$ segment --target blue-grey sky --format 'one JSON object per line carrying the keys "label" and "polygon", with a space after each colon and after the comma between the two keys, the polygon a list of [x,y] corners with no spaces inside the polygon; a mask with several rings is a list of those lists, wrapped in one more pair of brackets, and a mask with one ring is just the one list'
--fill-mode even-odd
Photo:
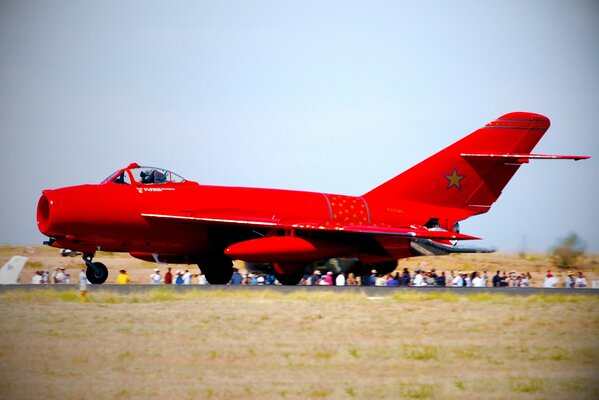
{"label": "blue-grey sky", "polygon": [[462,232],[486,238],[479,244],[505,251],[545,251],[570,232],[579,233],[591,251],[599,251],[599,143],[595,117],[599,114],[599,3],[595,1],[300,1],[4,1],[0,2],[0,166],[4,176],[0,212],[0,244],[38,244],[45,239],[36,228],[35,208],[42,189],[97,182],[129,162],[164,167],[200,183],[296,189],[360,195],[502,114],[513,111],[530,111],[547,115],[553,124],[534,152],[592,155],[588,161],[538,161],[522,167],[489,213],[462,222]]}

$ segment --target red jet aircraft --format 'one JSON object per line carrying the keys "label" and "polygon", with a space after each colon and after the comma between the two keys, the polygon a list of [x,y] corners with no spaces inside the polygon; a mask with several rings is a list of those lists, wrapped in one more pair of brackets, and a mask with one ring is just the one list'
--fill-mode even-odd
{"label": "red jet aircraft", "polygon": [[459,233],[459,222],[471,216],[487,212],[520,166],[532,159],[586,159],[586,156],[539,155],[530,153],[550,125],[548,118],[538,114],[514,111],[501,117],[363,195],[356,196],[284,190],[200,185],[162,168],[143,167],[133,163],[111,175],[100,184],[75,186],[52,190],[44,190],[38,204],[37,219],[39,230],[51,239],[44,244],[83,252],[90,283],[104,283],[109,273],[104,264],[92,261],[96,251],[125,252],[143,260],[171,263],[197,264],[211,284],[226,284],[232,276],[232,260],[272,264],[277,278],[283,284],[298,284],[308,263],[334,258],[356,258],[363,264],[380,271],[394,269],[399,259],[422,255],[477,251],[456,246],[456,241],[478,238]]}

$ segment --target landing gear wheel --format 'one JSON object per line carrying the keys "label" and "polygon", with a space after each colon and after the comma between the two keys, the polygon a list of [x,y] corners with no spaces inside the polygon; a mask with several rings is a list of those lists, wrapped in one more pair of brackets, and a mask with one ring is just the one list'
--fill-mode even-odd
{"label": "landing gear wheel", "polygon": [[105,282],[108,276],[108,270],[106,266],[102,263],[98,262],[94,262],[87,266],[86,272],[86,276],[90,283],[95,284],[101,284]]}
{"label": "landing gear wheel", "polygon": [[207,281],[211,284],[227,284],[231,279],[233,271],[231,267],[221,266],[219,267],[207,269],[204,273]]}
{"label": "landing gear wheel", "polygon": [[296,285],[300,282],[303,277],[303,273],[298,273],[294,274],[275,274],[277,280],[283,285],[288,286],[292,286]]}
{"label": "landing gear wheel", "polygon": [[231,279],[233,272],[233,263],[231,259],[224,257],[208,257],[199,264],[197,265],[201,270],[210,284],[227,284]]}

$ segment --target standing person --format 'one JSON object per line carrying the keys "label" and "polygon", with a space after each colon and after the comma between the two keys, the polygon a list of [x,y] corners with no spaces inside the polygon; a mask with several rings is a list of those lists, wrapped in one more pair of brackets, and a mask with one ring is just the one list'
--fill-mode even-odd
{"label": "standing person", "polygon": [[319,270],[315,270],[311,276],[310,279],[310,285],[314,286],[317,285],[321,278],[321,273]]}
{"label": "standing person", "polygon": [[484,287],[484,280],[482,279],[477,271],[473,272],[472,285],[474,287]]}
{"label": "standing person", "polygon": [[152,285],[153,284],[160,284],[162,280],[162,276],[160,275],[160,271],[158,268],[154,268],[154,273],[150,275]]}
{"label": "standing person", "polygon": [[530,273],[526,272],[528,273],[522,273],[520,277],[520,287],[530,287],[531,285],[531,277]]}
{"label": "standing person", "polygon": [[333,273],[330,271],[328,271],[324,278],[323,278],[326,283],[326,286],[333,286]]}
{"label": "standing person", "polygon": [[411,282],[411,278],[409,270],[405,267],[404,267],[401,278],[401,285],[405,286],[409,286]]}
{"label": "standing person", "polygon": [[379,274],[375,279],[375,286],[387,286],[387,280],[385,276],[381,274]]}
{"label": "standing person", "polygon": [[565,280],[565,287],[568,288],[574,288],[575,286],[575,279],[573,275],[572,271],[568,271],[567,274],[567,276]]}
{"label": "standing person", "polygon": [[464,286],[464,280],[462,276],[463,275],[460,271],[454,278],[452,281],[452,286],[456,287],[460,287]]}
{"label": "standing person", "polygon": [[36,273],[32,278],[31,284],[41,284],[42,282],[42,271],[36,271]]}
{"label": "standing person", "polygon": [[499,286],[502,287],[506,287],[508,286],[507,275],[506,277],[506,272],[504,271],[500,279]]}
{"label": "standing person", "polygon": [[488,284],[489,279],[488,278],[488,271],[486,270],[484,270],[482,275],[481,278],[483,281],[483,287],[486,287]]}
{"label": "standing person", "polygon": [[422,286],[426,286],[426,283],[422,274],[422,270],[418,269],[413,279],[412,286],[418,287]]}
{"label": "standing person", "polygon": [[126,270],[122,269],[119,272],[119,274],[116,279],[116,284],[129,284],[131,281],[131,277],[127,274]]}
{"label": "standing person", "polygon": [[578,288],[583,288],[587,286],[587,282],[586,278],[582,272],[580,272],[579,271],[578,276],[575,281],[575,287]]}
{"label": "standing person", "polygon": [[175,283],[177,285],[182,285],[184,283],[183,278],[182,272],[179,270],[177,270],[175,276],[176,274]]}
{"label": "standing person", "polygon": [[241,274],[239,272],[237,268],[233,268],[233,273],[230,282],[231,285],[241,285],[242,283],[243,278]]}
{"label": "standing person", "polygon": [[508,285],[510,287],[519,287],[519,280],[517,274],[515,270],[511,270],[509,274]]}
{"label": "standing person", "polygon": [[79,275],[79,289],[81,297],[81,301],[84,303],[86,302],[86,298],[88,281],[85,268],[80,270]]}
{"label": "standing person", "polygon": [[446,276],[445,271],[443,271],[440,273],[442,274],[437,276],[436,283],[437,286],[445,287],[446,285]]}
{"label": "standing person", "polygon": [[551,270],[548,270],[544,280],[543,287],[548,288],[553,288],[559,282],[559,278],[558,278],[552,274]]}
{"label": "standing person", "polygon": [[344,274],[342,273],[344,272],[340,272],[337,276],[335,282],[337,287],[338,286],[345,286],[346,282],[346,279]]}
{"label": "standing person", "polygon": [[452,269],[449,273],[449,275],[446,280],[446,286],[452,286],[453,284],[453,282],[456,276],[453,270]]}
{"label": "standing person", "polygon": [[472,274],[464,273],[464,286],[468,287],[472,287]]}
{"label": "standing person", "polygon": [[66,276],[64,272],[65,271],[64,268],[60,267],[61,268],[57,268],[56,273],[54,277],[54,283],[57,284],[64,284],[65,282]]}
{"label": "standing person", "polygon": [[184,286],[185,285],[190,285],[191,283],[192,274],[186,269],[182,276]]}
{"label": "standing person", "polygon": [[172,284],[173,278],[172,271],[171,273],[171,268],[169,267],[164,277],[164,283],[169,285]]}
{"label": "standing person", "polygon": [[200,273],[197,277],[198,281],[198,285],[207,285],[209,284],[205,276],[201,271]]}
{"label": "standing person", "polygon": [[374,286],[376,285],[377,275],[377,271],[373,269],[372,271],[371,269],[371,274],[369,278],[369,286]]}
{"label": "standing person", "polygon": [[494,275],[492,279],[492,286],[495,287],[500,287],[501,278],[499,269],[498,271],[497,269],[495,277]]}
{"label": "standing person", "polygon": [[358,284],[358,283],[355,277],[354,273],[349,273],[346,281],[346,285],[349,286],[357,286]]}

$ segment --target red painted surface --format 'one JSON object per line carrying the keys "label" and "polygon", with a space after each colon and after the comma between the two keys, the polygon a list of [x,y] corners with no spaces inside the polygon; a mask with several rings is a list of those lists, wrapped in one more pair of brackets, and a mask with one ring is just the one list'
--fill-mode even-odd
{"label": "red painted surface", "polygon": [[[185,180],[168,171],[131,164],[98,185],[84,185],[44,191],[38,205],[37,220],[40,231],[54,240],[53,246],[69,248],[93,255],[97,249],[131,253],[138,258],[191,263],[217,255],[251,261],[275,263],[278,273],[298,271],[298,263],[336,257],[357,257],[366,262],[382,262],[416,255],[411,245],[412,240],[431,241],[451,248],[450,240],[475,238],[452,232],[455,223],[476,214],[487,212],[521,164],[537,158],[583,159],[588,157],[537,155],[529,154],[549,126],[549,120],[542,115],[519,112],[504,115],[360,197],[273,189],[208,186]],[[425,225],[437,219],[439,229],[429,230]],[[142,184],[149,177],[154,181]]]}

